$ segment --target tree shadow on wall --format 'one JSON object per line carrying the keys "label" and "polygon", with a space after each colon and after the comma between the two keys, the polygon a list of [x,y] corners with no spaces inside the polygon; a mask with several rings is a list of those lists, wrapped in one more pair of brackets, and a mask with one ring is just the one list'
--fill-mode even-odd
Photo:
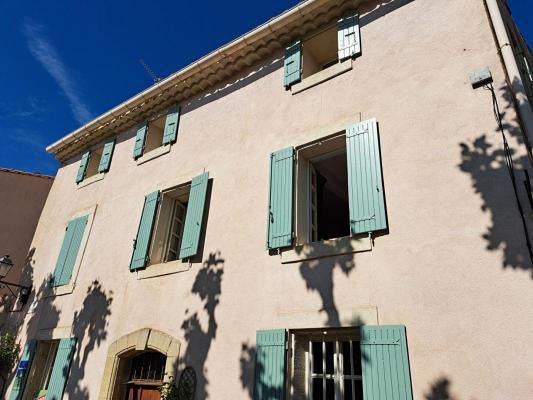
{"label": "tree shadow on wall", "polygon": [[[113,291],[106,292],[99,281],[95,280],[91,284],[87,289],[87,294],[80,310],[74,313],[73,322],[73,334],[77,340],[76,350],[71,365],[66,391],[71,399],[89,399],[96,396],[91,396],[87,387],[82,387],[80,383],[85,378],[85,367],[89,354],[107,338],[108,319],[111,314],[110,308],[113,300]],[[68,374],[67,370],[64,375]]]}
{"label": "tree shadow on wall", "polygon": [[[486,249],[490,251],[501,251],[503,255],[502,267],[530,271],[533,278],[533,270],[511,182],[505,160],[505,154],[500,133],[495,122],[495,131],[490,134],[492,140],[488,140],[488,134],[484,133],[470,141],[460,143],[462,160],[459,166],[460,170],[470,175],[475,192],[480,196],[483,203],[481,207],[482,211],[489,214],[492,221],[486,232],[481,235],[487,243]],[[512,142],[516,141],[520,147],[525,145],[517,121],[505,122],[508,111],[514,108],[512,96],[507,86],[505,85],[497,89],[506,102],[500,110],[506,134]],[[532,212],[523,184],[524,178],[524,171],[529,164],[527,155],[519,156],[511,149],[513,157],[520,200],[526,216]],[[487,107],[491,107],[491,94],[487,91]],[[499,141],[497,145],[493,145],[492,136]]]}
{"label": "tree shadow on wall", "polygon": [[[208,258],[203,264],[197,274],[191,290],[194,294],[198,295],[203,304],[203,312],[197,310],[191,314],[187,308],[186,312],[187,316],[181,327],[184,332],[184,337],[187,344],[185,354],[179,359],[179,369],[182,370],[187,366],[191,366],[196,370],[197,378],[196,398],[201,399],[206,399],[209,397],[207,388],[209,382],[207,377],[208,371],[205,365],[211,345],[216,336],[218,326],[216,320],[215,311],[219,303],[221,292],[221,285],[225,260],[221,258],[221,254],[217,251],[209,254]],[[207,327],[202,326],[202,320],[207,317]]]}

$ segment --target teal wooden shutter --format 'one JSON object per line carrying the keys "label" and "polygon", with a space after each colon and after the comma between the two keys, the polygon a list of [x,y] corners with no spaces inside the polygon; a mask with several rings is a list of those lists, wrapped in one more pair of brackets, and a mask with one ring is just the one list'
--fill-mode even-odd
{"label": "teal wooden shutter", "polygon": [[359,23],[359,16],[357,14],[344,17],[337,22],[338,50],[338,59],[342,61],[342,60],[361,54],[360,28]]}
{"label": "teal wooden shutter", "polygon": [[46,400],[61,400],[63,397],[63,393],[65,388],[76,343],[76,338],[62,338],[59,343],[57,352],[51,374],[46,397]]}
{"label": "teal wooden shutter", "polygon": [[209,176],[207,172],[192,179],[190,191],[182,240],[180,250],[179,258],[182,259],[191,257],[197,254],[202,226]]}
{"label": "teal wooden shutter", "polygon": [[153,228],[154,221],[157,209],[160,193],[158,190],[145,196],[145,200],[136,238],[134,241],[134,249],[130,265],[130,270],[134,270],[144,268],[147,262],[149,249]]}
{"label": "teal wooden shutter", "polygon": [[139,158],[143,154],[146,137],[147,132],[148,128],[148,122],[145,122],[138,127],[136,137],[134,148],[133,156],[135,160],[136,159]]}
{"label": "teal wooden shutter", "polygon": [[85,229],[88,220],[88,216],[84,216],[75,219],[69,222],[67,227],[62,245],[52,278],[53,286],[59,286],[68,284],[70,281],[78,254]]}
{"label": "teal wooden shutter", "polygon": [[114,139],[107,141],[104,146],[102,154],[99,165],[98,170],[99,173],[103,172],[107,172],[109,170],[115,144],[115,139]]}
{"label": "teal wooden shutter", "polygon": [[254,375],[254,400],[285,400],[286,354],[286,331],[283,329],[274,330],[258,331],[256,341],[256,355]]}
{"label": "teal wooden shutter", "polygon": [[377,121],[373,119],[349,126],[346,133],[349,199],[350,225],[351,235],[382,230],[387,228],[387,224],[380,155]]}
{"label": "teal wooden shutter", "polygon": [[166,118],[164,131],[162,144],[165,145],[176,141],[177,133],[179,123],[180,113],[180,105],[175,105],[177,106],[170,107],[167,114]]}
{"label": "teal wooden shutter", "polygon": [[10,395],[9,400],[20,400],[23,394],[27,378],[31,365],[37,344],[36,340],[30,339],[32,340],[28,340],[24,347],[21,358],[18,365],[16,372],[12,389]]}
{"label": "teal wooden shutter", "polygon": [[384,399],[397,400],[412,400],[412,392],[405,326],[362,326],[361,331],[361,346],[362,362],[363,396],[364,400],[380,400]]}
{"label": "teal wooden shutter", "polygon": [[285,49],[284,68],[284,85],[287,89],[293,84],[299,82],[301,79],[301,52],[302,48],[301,41],[297,41]]}
{"label": "teal wooden shutter", "polygon": [[270,169],[270,184],[268,214],[267,248],[273,249],[291,246],[293,237],[293,189],[294,149],[290,147],[278,151],[271,154]]}
{"label": "teal wooden shutter", "polygon": [[86,171],[90,157],[91,152],[87,151],[82,155],[76,178],[76,183],[78,183],[82,182],[85,176]]}

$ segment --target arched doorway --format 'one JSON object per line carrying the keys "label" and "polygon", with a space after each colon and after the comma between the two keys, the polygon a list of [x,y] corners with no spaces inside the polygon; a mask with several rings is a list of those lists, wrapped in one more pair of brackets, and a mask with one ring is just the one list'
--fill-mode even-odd
{"label": "arched doorway", "polygon": [[160,400],[160,396],[159,387],[163,384],[166,360],[165,355],[155,351],[145,351],[132,357],[129,367],[129,377],[128,381],[123,383],[126,387],[125,400]]}
{"label": "arched doorway", "polygon": [[148,328],[144,328],[121,337],[110,345],[106,362],[99,396],[98,400],[160,400],[159,388],[163,382],[168,382],[174,377],[176,365],[179,355],[180,343],[178,339],[159,331]]}

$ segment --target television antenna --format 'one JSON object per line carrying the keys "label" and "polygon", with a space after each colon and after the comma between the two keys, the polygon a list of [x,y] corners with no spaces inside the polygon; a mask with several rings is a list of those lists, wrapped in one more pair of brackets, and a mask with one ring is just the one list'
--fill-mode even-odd
{"label": "television antenna", "polygon": [[146,72],[150,75],[154,82],[155,83],[161,81],[161,78],[155,74],[153,70],[151,69],[149,65],[147,65],[143,59],[139,59],[140,64],[142,65]]}

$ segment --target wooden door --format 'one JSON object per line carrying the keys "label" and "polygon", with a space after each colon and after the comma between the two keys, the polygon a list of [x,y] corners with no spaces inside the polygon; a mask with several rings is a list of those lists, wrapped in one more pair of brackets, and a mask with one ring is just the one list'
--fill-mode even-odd
{"label": "wooden door", "polygon": [[160,392],[156,387],[152,386],[142,386],[130,384],[132,385],[129,385],[126,400],[160,400]]}

